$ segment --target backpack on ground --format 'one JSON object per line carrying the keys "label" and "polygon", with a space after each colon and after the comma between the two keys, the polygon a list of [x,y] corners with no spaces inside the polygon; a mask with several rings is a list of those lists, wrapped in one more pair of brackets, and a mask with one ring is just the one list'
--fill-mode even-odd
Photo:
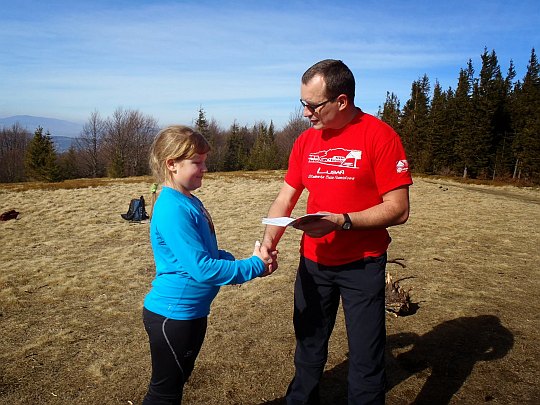
{"label": "backpack on ground", "polygon": [[148,215],[145,208],[145,201],[143,196],[139,197],[141,198],[132,199],[129,206],[128,210],[126,214],[121,214],[121,217],[126,220],[137,222],[149,219]]}
{"label": "backpack on ground", "polygon": [[17,219],[17,218],[19,214],[20,213],[13,209],[0,214],[0,221],[7,221],[13,219]]}

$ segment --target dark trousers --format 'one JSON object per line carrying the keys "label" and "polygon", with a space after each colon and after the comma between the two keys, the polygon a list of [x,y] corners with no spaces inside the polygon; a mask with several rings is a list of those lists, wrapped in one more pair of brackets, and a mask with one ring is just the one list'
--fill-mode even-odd
{"label": "dark trousers", "polygon": [[349,347],[348,396],[349,404],[384,404],[385,375],[384,362],[384,353],[386,336],[384,303],[386,254],[379,257],[369,258],[342,266],[323,266],[308,259],[301,257],[295,285],[294,312],[293,319],[297,344],[295,355],[295,375],[287,391],[287,404],[319,404],[319,382],[324,370],[328,355],[328,342],[333,329],[341,296],[345,318]]}
{"label": "dark trousers", "polygon": [[143,308],[143,322],[149,338],[152,366],[152,374],[147,393],[143,401],[143,405],[176,405],[181,404],[184,384],[188,379],[194,367],[195,361],[203,343],[207,326],[207,317],[191,320],[173,320],[154,313]]}

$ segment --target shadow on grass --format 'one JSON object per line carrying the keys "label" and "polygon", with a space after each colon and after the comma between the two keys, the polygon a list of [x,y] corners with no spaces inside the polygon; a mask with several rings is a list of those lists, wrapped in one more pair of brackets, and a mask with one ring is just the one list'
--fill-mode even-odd
{"label": "shadow on grass", "polygon": [[[494,360],[504,357],[512,347],[514,341],[513,334],[501,324],[498,317],[490,315],[482,315],[475,317],[463,317],[441,323],[425,334],[419,335],[412,333],[398,333],[387,337],[386,356],[386,364],[388,384],[387,392],[413,375],[431,370],[424,385],[415,398],[406,399],[412,404],[447,404],[468,378],[476,362]],[[320,385],[321,404],[347,405],[347,384],[348,360],[325,372]],[[286,403],[284,398],[279,398],[264,404],[282,405]]]}

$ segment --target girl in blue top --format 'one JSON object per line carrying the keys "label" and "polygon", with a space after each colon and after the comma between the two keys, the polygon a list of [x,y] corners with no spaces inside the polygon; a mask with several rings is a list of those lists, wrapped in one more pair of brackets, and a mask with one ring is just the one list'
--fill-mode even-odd
{"label": "girl in blue top", "polygon": [[152,377],[143,404],[181,404],[183,387],[190,375],[204,339],[211,302],[217,294],[221,285],[240,284],[259,276],[264,276],[272,272],[268,265],[270,258],[263,257],[257,242],[252,257],[237,261],[231,253],[218,249],[215,231],[210,215],[201,202],[192,192],[201,186],[203,176],[207,171],[205,163],[210,146],[201,134],[185,126],[171,126],[161,131],[153,142],[150,153],[150,164],[153,174],[163,187],[154,207],[150,228],[150,237],[156,268],[156,276],[144,301],[143,320],[149,339],[152,362]]}

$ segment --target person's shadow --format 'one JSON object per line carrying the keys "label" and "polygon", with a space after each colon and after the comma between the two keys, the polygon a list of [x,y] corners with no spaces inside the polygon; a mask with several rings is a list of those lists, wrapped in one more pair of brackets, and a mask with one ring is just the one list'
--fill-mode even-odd
{"label": "person's shadow", "polygon": [[[431,370],[423,387],[416,397],[411,399],[411,404],[447,404],[468,378],[476,362],[481,361],[489,361],[504,357],[512,347],[514,341],[513,334],[501,324],[498,317],[490,315],[482,315],[475,317],[463,317],[441,323],[422,336],[412,333],[398,333],[387,337],[386,356],[386,363],[388,383],[387,392],[408,378],[415,374]],[[320,388],[321,404],[343,405],[347,404],[347,386],[348,360],[323,373]],[[284,397],[263,404],[281,405],[286,403]]]}

